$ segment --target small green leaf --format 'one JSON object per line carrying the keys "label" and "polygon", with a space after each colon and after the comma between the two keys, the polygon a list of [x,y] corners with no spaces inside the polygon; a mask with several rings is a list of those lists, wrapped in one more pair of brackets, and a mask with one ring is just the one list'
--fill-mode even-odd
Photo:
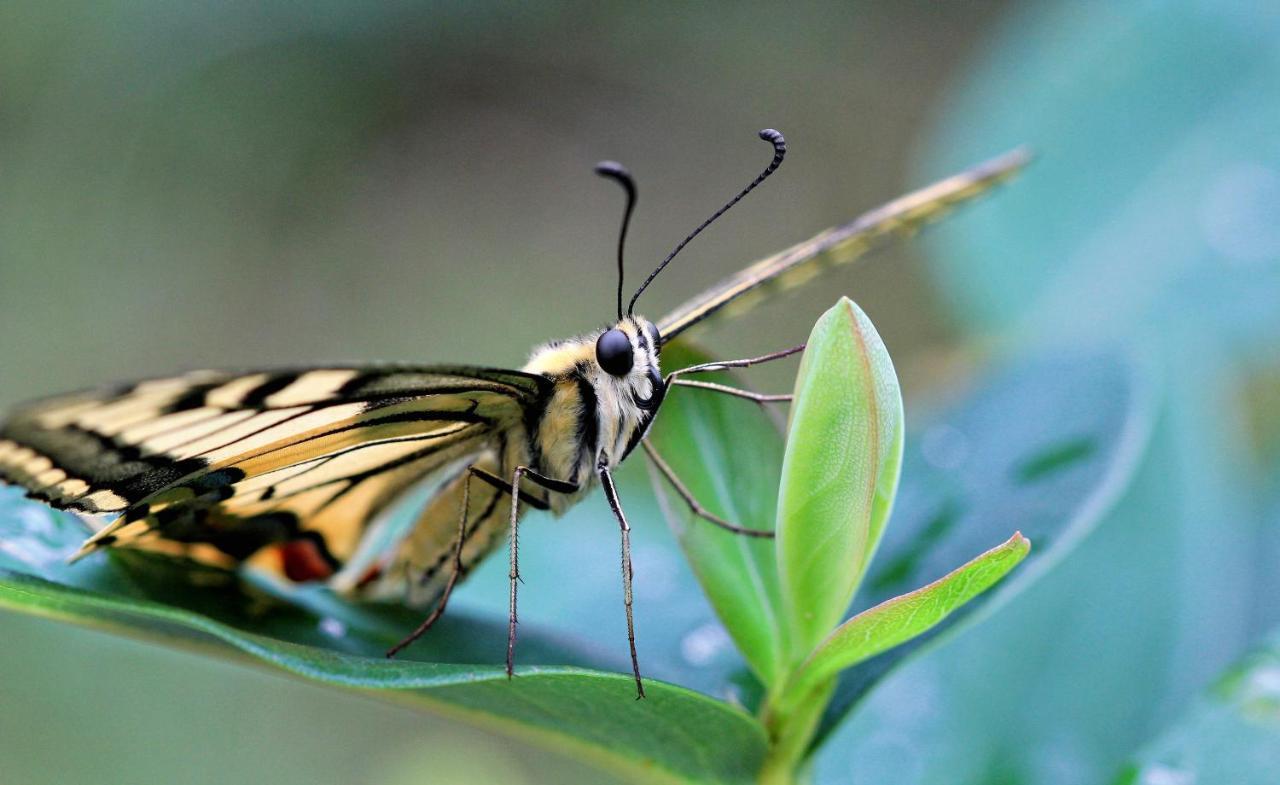
{"label": "small green leaf", "polygon": [[995,584],[1027,556],[1031,542],[1017,532],[1008,541],[986,552],[934,582],[909,593],[893,598],[856,615],[837,628],[813,653],[797,672],[785,691],[802,698],[816,685],[826,683],[841,671],[913,638],[932,628],[957,609]]}
{"label": "small green leaf", "polygon": [[820,318],[811,334],[797,379],[778,502],[778,553],[784,601],[790,625],[790,659],[793,664],[805,658],[842,618],[878,545],[897,488],[904,435],[902,402],[896,375],[886,349],[867,316],[851,301],[844,297]]}
{"label": "small green leaf", "polygon": [[[777,425],[756,404],[715,392],[678,387],[671,390],[648,438],[705,509],[738,525],[771,531],[777,503],[777,480],[782,464],[782,439]],[[654,471],[653,484],[692,568],[722,623],[758,678],[768,686],[780,678],[784,661],[785,624],[772,540],[735,535],[693,515],[665,479]],[[662,349],[663,366],[668,371],[707,361],[708,357],[678,341]],[[733,385],[734,379],[725,373],[699,375],[697,379]]]}

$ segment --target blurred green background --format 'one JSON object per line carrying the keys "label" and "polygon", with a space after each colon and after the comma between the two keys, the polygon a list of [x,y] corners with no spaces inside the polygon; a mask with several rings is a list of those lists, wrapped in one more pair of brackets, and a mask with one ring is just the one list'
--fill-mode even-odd
{"label": "blurred green background", "polygon": [[[519,365],[534,343],[588,329],[611,317],[618,192],[589,173],[599,158],[623,160],[639,178],[640,200],[629,250],[632,283],[768,160],[754,131],[772,125],[786,132],[792,151],[780,173],[688,250],[641,302],[651,317],[745,264],[931,179],[1023,142],[1041,155],[1034,169],[1000,195],[933,233],[705,335],[717,354],[736,356],[795,344],[837,293],[853,296],[878,324],[912,403],[943,396],[981,353],[1122,341],[1146,364],[1164,402],[1156,463],[1114,529],[1168,545],[1145,561],[1076,567],[1075,581],[1170,596],[1151,618],[1176,654],[1158,661],[1176,690],[1146,695],[1116,744],[1147,740],[1248,643],[1279,621],[1280,513],[1280,13],[1274,3],[816,3],[617,4],[133,2],[0,4],[0,406],[71,388],[195,368],[379,360]],[[6,782],[595,782],[600,775],[558,755],[349,695],[191,655],[7,614],[0,618],[0,758]],[[954,674],[933,670],[897,680],[847,732],[868,740],[850,760],[824,759],[821,770],[873,781],[1000,781],[999,757],[1034,723],[1012,710],[991,721],[982,743],[918,707],[947,679],[981,683],[989,655],[958,652]],[[1037,782],[1086,782],[1116,756],[1070,738],[1040,758]],[[903,762],[903,737],[936,740],[936,763]],[[789,369],[764,369],[760,387],[785,387]],[[1096,707],[1083,704],[1073,721],[1091,733]],[[1060,585],[1038,613],[1069,597]]]}

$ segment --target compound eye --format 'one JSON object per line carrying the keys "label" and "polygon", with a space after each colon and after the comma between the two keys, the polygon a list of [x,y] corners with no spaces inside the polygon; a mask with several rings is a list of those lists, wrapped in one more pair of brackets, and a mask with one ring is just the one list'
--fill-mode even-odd
{"label": "compound eye", "polygon": [[596,345],[597,360],[603,370],[614,376],[622,376],[627,374],[632,368],[634,364],[634,356],[632,344],[626,333],[619,329],[615,328],[607,331],[600,336]]}

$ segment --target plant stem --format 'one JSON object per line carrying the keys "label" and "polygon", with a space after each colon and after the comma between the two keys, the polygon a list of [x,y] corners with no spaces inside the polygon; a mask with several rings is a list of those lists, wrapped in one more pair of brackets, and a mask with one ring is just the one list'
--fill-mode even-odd
{"label": "plant stem", "polygon": [[799,781],[799,772],[825,709],[837,684],[833,678],[819,684],[806,694],[802,700],[789,701],[786,710],[778,710],[777,694],[771,695],[764,703],[760,716],[770,735],[771,745],[759,778],[760,785],[793,785]]}

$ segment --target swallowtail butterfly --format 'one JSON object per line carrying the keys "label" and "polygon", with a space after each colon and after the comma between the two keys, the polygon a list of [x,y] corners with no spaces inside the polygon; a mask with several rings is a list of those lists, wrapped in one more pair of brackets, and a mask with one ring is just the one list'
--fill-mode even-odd
{"label": "swallowtail butterfly", "polygon": [[[799,351],[660,372],[661,346],[713,315],[743,310],[762,295],[803,282],[825,267],[853,261],[894,235],[906,234],[1017,171],[1027,158],[1018,150],[902,197],[746,268],[653,322],[635,312],[636,300],[683,247],[778,168],[787,150],[782,133],[767,129],[759,135],[774,148],[773,160],[760,175],[677,246],[623,305],[622,251],[637,192],[626,169],[609,161],[595,171],[621,184],[628,196],[618,246],[617,322],[577,337],[539,346],[519,371],[466,365],[340,366],[235,373],[203,371],[42,400],[18,409],[0,426],[0,477],[55,507],[82,513],[94,530],[73,559],[107,547],[144,548],[229,568],[245,564],[282,573],[292,581],[324,581],[340,592],[363,598],[395,598],[435,609],[392,653],[422,634],[440,616],[457,581],[505,539],[513,544],[520,516],[529,507],[561,513],[599,483],[621,528],[626,612],[637,691],[644,696],[634,641],[628,526],[611,472],[640,445],[692,510],[709,522],[745,535],[771,536],[771,532],[745,530],[704,511],[644,437],[665,398],[675,386],[692,385],[761,400],[786,399],[680,378],[701,371],[754,364]],[[397,537],[389,534],[387,511],[408,489],[426,484],[433,489],[414,525]],[[517,552],[512,546],[508,674],[514,648]]]}

